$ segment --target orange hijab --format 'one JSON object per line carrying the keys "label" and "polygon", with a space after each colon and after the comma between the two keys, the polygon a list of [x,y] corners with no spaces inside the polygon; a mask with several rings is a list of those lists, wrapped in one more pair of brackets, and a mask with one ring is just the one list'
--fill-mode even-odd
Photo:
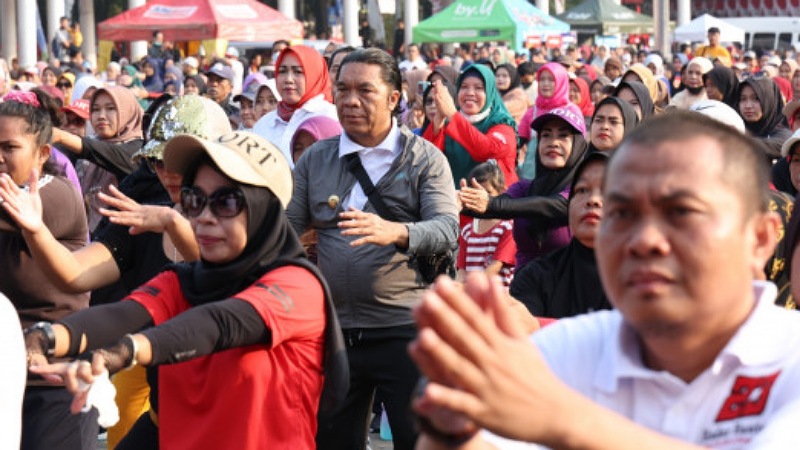
{"label": "orange hijab", "polygon": [[332,103],[332,89],[327,66],[321,54],[313,48],[305,46],[299,45],[286,48],[280,54],[276,62],[276,66],[279,70],[284,58],[288,53],[292,53],[298,60],[303,69],[303,73],[305,77],[305,92],[297,104],[289,105],[282,99],[278,104],[277,112],[280,118],[286,121],[290,120],[294,112],[305,104],[310,99],[322,94],[327,102]]}

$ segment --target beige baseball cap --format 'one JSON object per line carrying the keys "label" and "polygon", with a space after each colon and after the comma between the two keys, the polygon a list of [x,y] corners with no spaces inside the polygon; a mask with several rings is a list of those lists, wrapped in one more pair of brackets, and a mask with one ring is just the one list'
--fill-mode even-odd
{"label": "beige baseball cap", "polygon": [[793,134],[782,146],[781,153],[783,157],[787,156],[792,152],[794,147],[800,142],[800,128],[793,133]]}
{"label": "beige baseball cap", "polygon": [[203,154],[207,154],[227,177],[244,184],[268,188],[278,199],[285,209],[291,200],[293,188],[293,176],[287,160],[280,150],[261,136],[245,131],[234,131],[211,141],[191,135],[179,135],[169,140],[164,148],[164,162],[167,169],[185,176]]}

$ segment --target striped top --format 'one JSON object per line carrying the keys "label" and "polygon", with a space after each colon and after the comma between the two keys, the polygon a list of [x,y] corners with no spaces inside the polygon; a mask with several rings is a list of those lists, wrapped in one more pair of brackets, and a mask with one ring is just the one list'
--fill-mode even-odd
{"label": "striped top", "polygon": [[478,233],[475,228],[475,221],[466,224],[462,229],[459,239],[459,250],[457,268],[469,271],[482,271],[496,261],[503,261],[503,266],[499,274],[503,282],[504,286],[508,287],[513,277],[515,262],[516,247],[512,233],[513,224],[512,220],[502,220],[484,233]]}

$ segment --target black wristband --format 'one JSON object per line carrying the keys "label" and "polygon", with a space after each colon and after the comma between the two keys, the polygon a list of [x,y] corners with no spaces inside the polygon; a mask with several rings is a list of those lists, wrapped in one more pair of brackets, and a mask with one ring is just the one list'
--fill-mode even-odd
{"label": "black wristband", "polygon": [[117,343],[110,347],[96,350],[91,353],[99,355],[103,358],[104,364],[110,375],[116,374],[122,370],[130,369],[136,365],[136,354],[138,349],[132,335],[128,334],[121,338]]}
{"label": "black wristband", "polygon": [[[415,422],[420,432],[427,435],[436,441],[449,447],[457,447],[462,445],[470,440],[479,432],[479,428],[475,427],[459,433],[446,433],[436,428],[430,420],[426,417],[418,414],[414,414]],[[413,394],[415,398],[422,396],[428,381],[427,377],[422,376],[419,380]]]}
{"label": "black wristband", "polygon": [[[51,323],[42,321],[34,324],[25,330],[26,340],[26,345],[34,341],[37,341],[37,345],[42,352],[48,357],[54,356],[55,350],[55,334]],[[37,339],[32,339],[35,335]]]}
{"label": "black wristband", "polygon": [[69,345],[66,356],[71,356],[78,355],[80,352],[81,342],[83,334],[74,330],[71,324],[64,322],[58,322],[62,325],[67,329],[70,338]]}
{"label": "black wristband", "polygon": [[479,429],[468,430],[457,434],[445,433],[435,428],[428,418],[420,415],[415,415],[416,422],[420,432],[425,434],[442,444],[451,447],[457,447],[462,445],[470,440],[478,433]]}

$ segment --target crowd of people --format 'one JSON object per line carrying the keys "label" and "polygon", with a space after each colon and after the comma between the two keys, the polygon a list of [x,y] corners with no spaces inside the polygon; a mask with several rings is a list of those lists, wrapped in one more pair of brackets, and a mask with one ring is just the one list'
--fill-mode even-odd
{"label": "crowd of people", "polygon": [[708,46],[683,46],[668,65],[658,52],[591,45],[516,53],[500,43],[463,44],[442,55],[435,46],[401,45],[394,55],[380,49],[330,45],[324,52],[279,40],[268,53],[245,58],[232,46],[219,58],[183,54],[158,31],[141,61],[119,59],[98,73],[82,59],[75,29],[65,20],[52,44],[64,52],[36,67],[19,69],[0,60],[0,212],[0,285],[2,319],[20,330],[4,340],[3,437],[23,449],[95,449],[100,426],[107,428],[109,449],[360,449],[384,411],[395,449],[568,448],[760,448],[799,445],[790,426],[800,407],[793,377],[800,369],[795,311],[800,293],[800,215],[791,214],[800,183],[800,51],[748,51],[720,46],[718,29],[708,29]]}

